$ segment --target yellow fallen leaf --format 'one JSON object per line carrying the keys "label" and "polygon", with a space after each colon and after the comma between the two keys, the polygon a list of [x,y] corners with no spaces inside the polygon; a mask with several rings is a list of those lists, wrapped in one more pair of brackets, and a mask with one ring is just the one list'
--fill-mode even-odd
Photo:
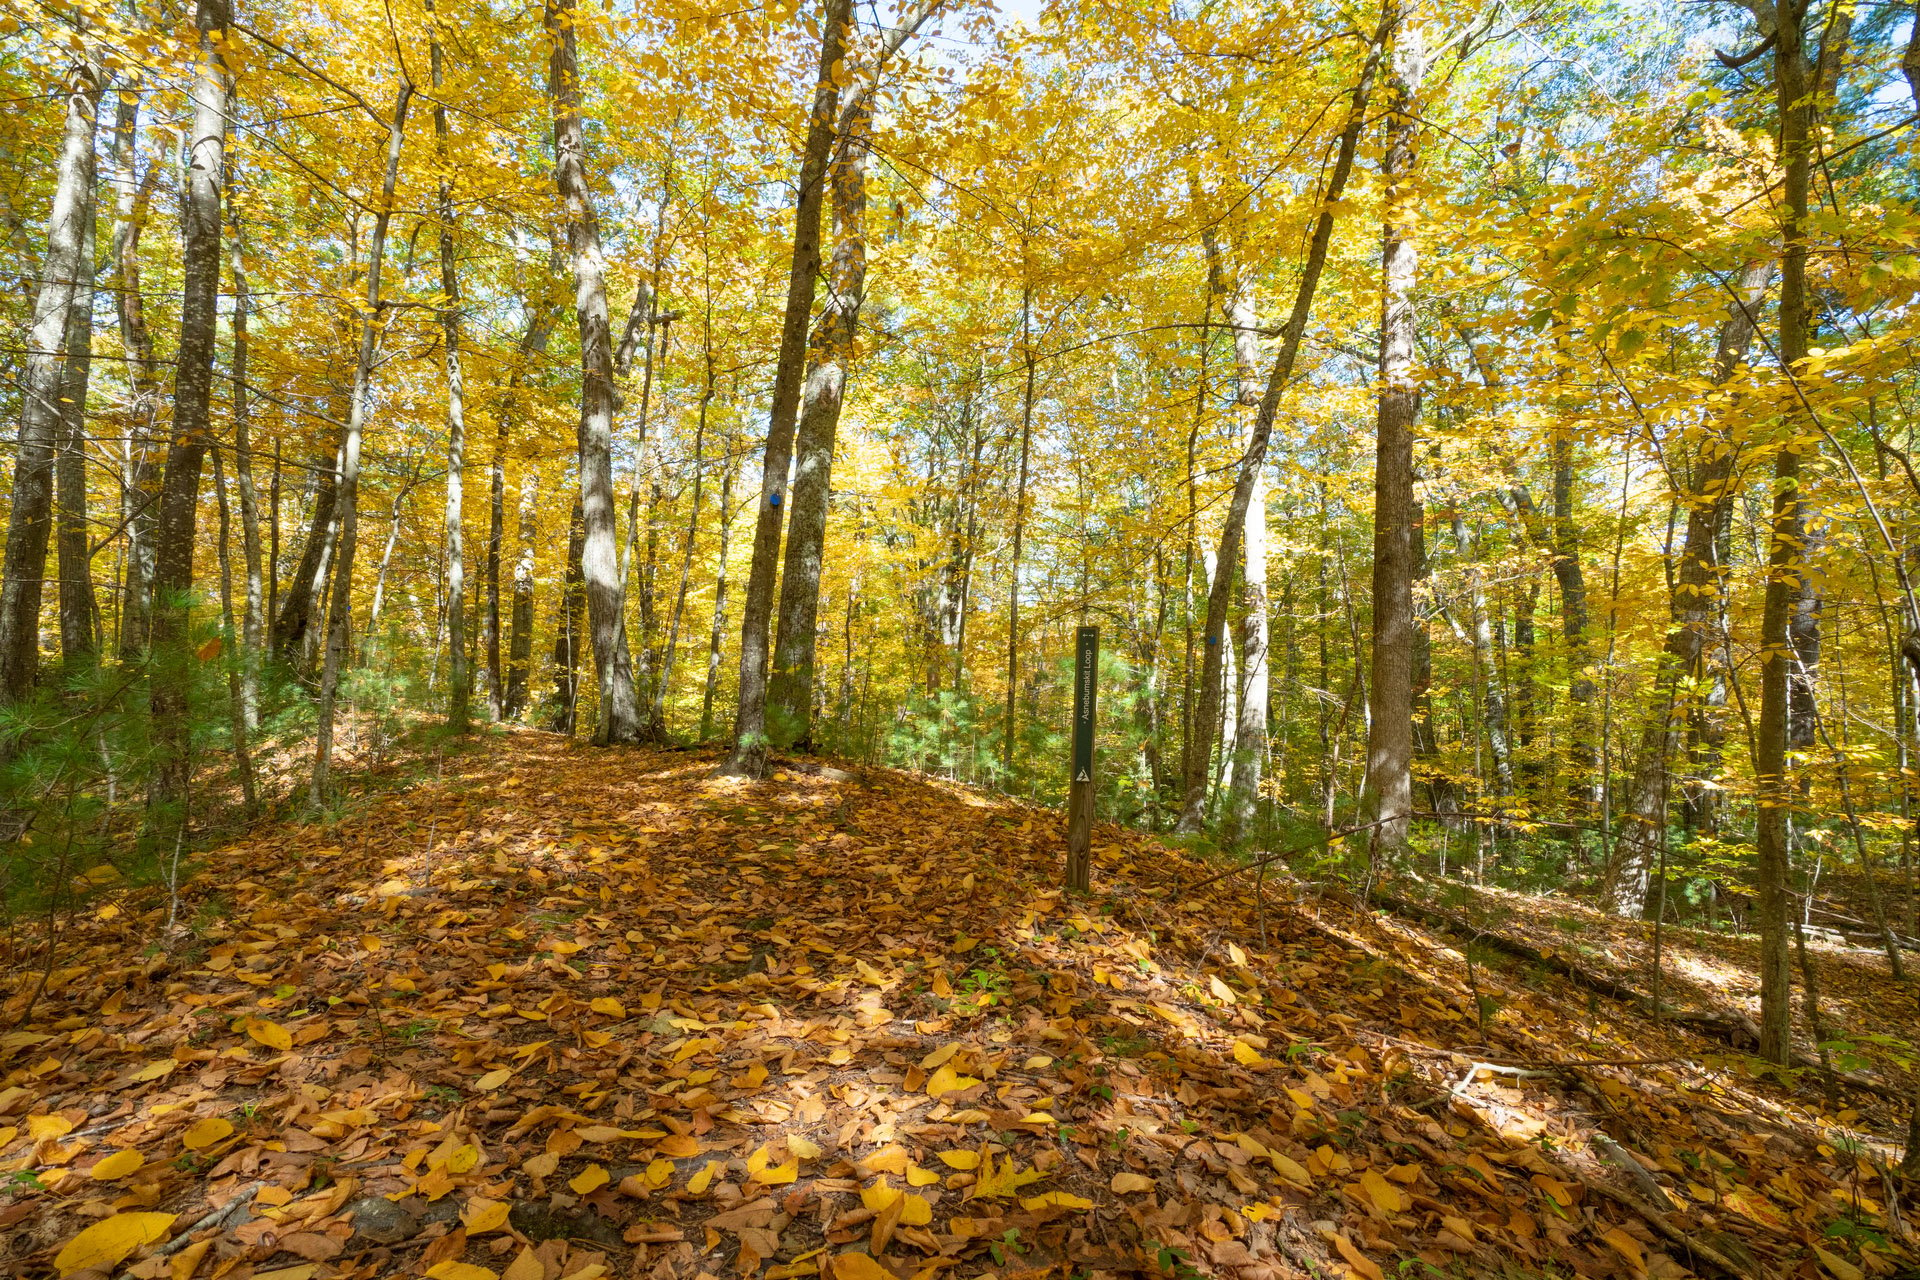
{"label": "yellow fallen leaf", "polygon": [[940,1181],[942,1177],[935,1171],[922,1168],[916,1165],[910,1165],[905,1176],[909,1185],[918,1187],[931,1185]]}
{"label": "yellow fallen leaf", "polygon": [[847,1253],[833,1256],[831,1260],[832,1270],[832,1280],[895,1280],[894,1275],[868,1254],[862,1253]]}
{"label": "yellow fallen leaf", "polygon": [[648,1186],[657,1189],[666,1185],[671,1180],[674,1170],[673,1162],[665,1159],[655,1159],[649,1163],[642,1176]]}
{"label": "yellow fallen leaf", "polygon": [[201,1119],[186,1131],[182,1139],[184,1145],[190,1150],[201,1151],[221,1141],[233,1133],[233,1124],[220,1116]]}
{"label": "yellow fallen leaf", "polygon": [[932,1051],[921,1060],[920,1065],[923,1069],[931,1071],[943,1065],[953,1058],[962,1046],[959,1042],[955,1041],[945,1044],[940,1048]]}
{"label": "yellow fallen leaf", "polygon": [[798,1174],[798,1159],[790,1159],[782,1164],[774,1165],[769,1154],[769,1144],[763,1144],[747,1157],[746,1165],[750,1180],[765,1185],[784,1185],[796,1181]]}
{"label": "yellow fallen leaf", "polygon": [[981,1083],[979,1079],[958,1074],[950,1065],[942,1065],[929,1079],[926,1086],[926,1091],[929,1097],[938,1098],[949,1092],[960,1091]]}
{"label": "yellow fallen leaf", "polygon": [[1114,1176],[1110,1185],[1114,1192],[1124,1194],[1151,1191],[1156,1185],[1154,1180],[1138,1173],[1122,1172]]}
{"label": "yellow fallen leaf", "polygon": [[459,1176],[469,1172],[479,1165],[481,1152],[471,1144],[463,1144],[451,1152],[443,1164],[449,1174]]}
{"label": "yellow fallen leaf", "polygon": [[612,997],[598,997],[591,1001],[589,1007],[593,1012],[616,1018],[624,1018],[626,1014],[626,1008],[620,1000]]}
{"label": "yellow fallen leaf", "polygon": [[315,1263],[303,1263],[292,1266],[265,1271],[257,1271],[253,1273],[252,1280],[313,1280],[319,1271],[319,1265]]}
{"label": "yellow fallen leaf", "polygon": [[192,1280],[206,1254],[210,1251],[215,1240],[210,1237],[190,1245],[172,1257],[169,1265],[168,1280]]}
{"label": "yellow fallen leaf", "polygon": [[35,1115],[27,1117],[27,1127],[30,1139],[36,1144],[66,1135],[74,1128],[73,1122],[65,1117],[56,1115]]}
{"label": "yellow fallen leaf", "polygon": [[95,1223],[80,1232],[65,1244],[54,1259],[54,1265],[62,1276],[84,1269],[111,1269],[140,1249],[164,1239],[172,1228],[177,1216],[169,1213],[137,1212],[116,1214]]}
{"label": "yellow fallen leaf", "polygon": [[950,1168],[958,1170],[971,1170],[978,1167],[981,1159],[979,1151],[960,1149],[956,1150],[937,1152],[936,1157]]}
{"label": "yellow fallen leaf", "polygon": [[522,1250],[507,1267],[502,1276],[502,1280],[544,1280],[546,1269],[530,1247],[523,1246]]}
{"label": "yellow fallen leaf", "polygon": [[482,1075],[475,1083],[475,1087],[482,1091],[490,1091],[498,1089],[504,1085],[512,1078],[513,1072],[511,1068],[498,1068]]}
{"label": "yellow fallen leaf", "polygon": [[455,1260],[449,1259],[435,1264],[424,1273],[433,1280],[499,1280],[497,1273],[488,1268]]}
{"label": "yellow fallen leaf", "polygon": [[790,1153],[801,1159],[816,1159],[822,1155],[823,1150],[819,1145],[800,1135],[787,1135],[786,1144]]}
{"label": "yellow fallen leaf", "polygon": [[1214,997],[1229,1005],[1238,1003],[1238,996],[1217,976],[1209,975],[1209,990]]}
{"label": "yellow fallen leaf", "polygon": [[1050,1206],[1073,1210],[1083,1210],[1092,1208],[1094,1201],[1057,1190],[1028,1198],[1022,1198],[1020,1202],[1023,1207],[1029,1210],[1036,1210]]}
{"label": "yellow fallen leaf", "polygon": [[553,1174],[558,1167],[559,1157],[549,1152],[544,1152],[521,1161],[520,1169],[531,1176],[544,1178]]}
{"label": "yellow fallen leaf", "polygon": [[293,1042],[291,1034],[286,1028],[274,1022],[257,1018],[249,1018],[244,1026],[248,1036],[257,1042],[277,1051],[284,1052],[291,1050]]}
{"label": "yellow fallen leaf", "polygon": [[1385,1280],[1381,1268],[1358,1249],[1344,1234],[1334,1233],[1333,1241],[1338,1251],[1352,1269],[1367,1280]]}
{"label": "yellow fallen leaf", "polygon": [[1384,1214],[1400,1213],[1407,1205],[1407,1199],[1400,1190],[1374,1169],[1368,1169],[1362,1174],[1360,1185],[1368,1199]]}
{"label": "yellow fallen leaf", "polygon": [[125,1177],[139,1170],[145,1163],[145,1156],[137,1150],[128,1149],[118,1151],[95,1163],[89,1171],[90,1177],[99,1181],[114,1181]]}
{"label": "yellow fallen leaf", "polygon": [[1813,1251],[1824,1268],[1837,1280],[1865,1280],[1865,1273],[1860,1267],[1818,1246],[1814,1246]]}
{"label": "yellow fallen leaf", "polygon": [[1044,1174],[1037,1170],[1020,1171],[1010,1153],[997,1168],[990,1153],[984,1157],[977,1180],[969,1190],[966,1199],[1012,1197],[1020,1187],[1043,1178]]}
{"label": "yellow fallen leaf", "polygon": [[605,1185],[609,1180],[610,1175],[606,1169],[597,1163],[588,1165],[583,1171],[570,1180],[568,1185],[576,1194],[584,1196]]}
{"label": "yellow fallen leaf", "polygon": [[499,1230],[507,1224],[511,1207],[508,1202],[476,1196],[469,1200],[462,1210],[461,1221],[470,1236]]}
{"label": "yellow fallen leaf", "polygon": [[1635,1271],[1644,1273],[1646,1269],[1646,1261],[1643,1248],[1639,1242],[1619,1227],[1612,1227],[1602,1234],[1601,1238],[1625,1258]]}
{"label": "yellow fallen leaf", "polygon": [[1231,961],[1235,966],[1244,968],[1247,964],[1247,956],[1241,948],[1232,943],[1228,943],[1227,948]]}
{"label": "yellow fallen leaf", "polygon": [[674,1158],[688,1158],[699,1155],[702,1149],[698,1140],[690,1135],[675,1134],[662,1139],[657,1145],[661,1154]]}
{"label": "yellow fallen leaf", "polygon": [[1273,1066],[1272,1062],[1259,1053],[1254,1047],[1242,1040],[1235,1040],[1232,1046],[1231,1052],[1234,1059],[1241,1064],[1248,1067],[1258,1069]]}
{"label": "yellow fallen leaf", "polygon": [[134,1072],[131,1078],[134,1082],[144,1083],[159,1079],[172,1073],[180,1065],[175,1059],[165,1058],[149,1064]]}
{"label": "yellow fallen leaf", "polygon": [[696,1196],[704,1194],[710,1185],[717,1171],[724,1167],[722,1161],[709,1161],[689,1182],[686,1189],[688,1194]]}

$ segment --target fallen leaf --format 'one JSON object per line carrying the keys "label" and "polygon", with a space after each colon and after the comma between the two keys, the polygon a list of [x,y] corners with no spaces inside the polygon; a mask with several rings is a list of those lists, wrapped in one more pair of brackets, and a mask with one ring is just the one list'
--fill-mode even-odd
{"label": "fallen leaf", "polygon": [[99,1181],[113,1181],[126,1177],[140,1169],[145,1163],[145,1156],[137,1150],[127,1149],[118,1151],[96,1162],[89,1170],[90,1177]]}
{"label": "fallen leaf", "polygon": [[1156,1185],[1154,1180],[1138,1173],[1123,1172],[1115,1175],[1110,1184],[1111,1190],[1117,1193],[1124,1194],[1151,1191]]}
{"label": "fallen leaf", "polygon": [[54,1266],[62,1276],[84,1269],[111,1269],[137,1251],[166,1237],[178,1215],[156,1212],[116,1213],[82,1230],[64,1245],[54,1259]]}
{"label": "fallen leaf", "polygon": [[230,1121],[220,1117],[210,1117],[199,1121],[189,1128],[182,1137],[183,1144],[190,1150],[198,1152],[216,1144],[232,1134],[235,1130]]}

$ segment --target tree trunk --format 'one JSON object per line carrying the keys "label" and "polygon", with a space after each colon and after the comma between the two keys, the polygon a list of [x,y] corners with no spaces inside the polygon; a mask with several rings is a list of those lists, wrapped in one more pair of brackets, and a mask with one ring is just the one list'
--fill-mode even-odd
{"label": "tree trunk", "polygon": [[830,291],[814,333],[799,419],[790,526],[781,581],[774,664],[768,701],[769,732],[774,745],[811,750],[818,604],[834,449],[865,287],[866,253],[866,160],[870,127],[870,89],[861,85],[849,95],[853,113],[832,170],[832,199],[836,238]]}
{"label": "tree trunk", "polygon": [[576,731],[577,719],[579,657],[585,626],[586,603],[583,576],[584,522],[580,501],[576,498],[570,517],[566,568],[557,613],[552,663],[555,685],[555,705],[551,723],[553,731],[571,736]]}
{"label": "tree trunk", "polygon": [[[1672,762],[1695,706],[1689,693],[1703,677],[1707,647],[1718,629],[1718,617],[1723,607],[1725,566],[1718,547],[1720,530],[1732,508],[1737,448],[1726,430],[1715,431],[1695,450],[1681,558],[1671,594],[1670,623],[1661,656],[1653,704],[1640,733],[1639,754],[1613,862],[1604,879],[1600,900],[1614,915],[1639,916],[1646,909],[1650,880],[1668,821]],[[1726,383],[1740,368],[1755,331],[1754,319],[1762,303],[1772,264],[1754,262],[1743,271],[1737,297],[1719,331],[1713,383]]]}
{"label": "tree trunk", "polygon": [[[243,682],[241,655],[225,652],[220,655],[227,669],[230,739],[246,811],[250,815],[257,812],[258,805]],[[214,446],[211,453],[218,521],[218,552],[223,642],[229,650],[238,640],[233,603],[233,581],[231,549],[231,514],[220,449]]]}
{"label": "tree trunk", "polygon": [[[1023,551],[1027,498],[1030,474],[1032,420],[1035,396],[1035,365],[1031,329],[1032,285],[1023,286],[1022,311],[1023,356],[1025,365],[1021,408],[1020,445],[1009,575],[1009,609],[1003,749],[1003,788],[1009,790],[1014,786],[1017,736],[1017,693],[1019,670],[1020,569]],[[1023,275],[1030,278],[1031,268],[1023,239]],[[1195,749],[1206,754],[1204,745]]]}
{"label": "tree trunk", "polygon": [[77,276],[64,339],[64,366],[61,379],[59,437],[56,449],[56,560],[59,579],[58,612],[63,662],[71,666],[87,661],[97,652],[97,606],[91,575],[87,506],[86,409],[91,370],[92,315],[95,287],[95,150],[89,145],[82,212],[84,253]]}
{"label": "tree trunk", "polygon": [[238,642],[241,648],[237,670],[243,729],[249,735],[259,727],[259,685],[264,643],[264,611],[261,543],[257,494],[252,467],[249,373],[251,296],[245,271],[244,244],[240,223],[229,201],[227,212],[232,245],[231,274],[234,290],[232,376],[232,408],[234,427],[234,469],[240,510],[245,598]]}
{"label": "tree trunk", "polygon": [[851,21],[851,0],[823,0],[821,46],[813,99],[797,185],[794,240],[762,470],[762,494],[743,609],[739,683],[733,750],[724,767],[727,773],[748,777],[765,776],[769,743],[766,728],[769,636],[782,534],[782,500],[790,466],[816,278],[819,272],[821,207],[840,91],[835,71],[843,59]]}
{"label": "tree trunk", "polygon": [[[1233,703],[1238,712],[1230,735],[1222,735],[1233,744],[1227,765],[1230,784],[1222,832],[1230,840],[1238,839],[1254,820],[1268,747],[1267,734],[1270,629],[1266,573],[1267,525],[1267,484],[1264,467],[1255,476],[1243,546],[1243,612],[1237,635],[1240,651]],[[1244,431],[1251,426],[1251,412],[1259,405],[1258,369],[1260,358],[1256,313],[1247,283],[1228,263],[1217,233],[1210,227],[1201,233],[1214,307],[1230,327],[1234,354],[1236,411]]]}
{"label": "tree trunk", "polygon": [[[501,701],[501,715],[508,720],[518,719],[528,702],[532,645],[537,517],[538,471],[530,467],[522,477],[518,514],[518,551],[511,599],[510,636],[505,687]],[[497,629],[493,657],[498,661]]]}
{"label": "tree trunk", "polygon": [[717,555],[716,583],[706,676],[704,683],[699,741],[708,742],[713,736],[713,715],[722,664],[727,617],[729,577],[728,570],[732,522],[734,515],[732,496],[738,464],[732,440],[728,440],[718,505],[718,520],[720,539]]}
{"label": "tree trunk", "polygon": [[[431,35],[429,48],[431,81],[435,94],[433,121],[441,175],[437,190],[443,362],[447,401],[447,472],[445,484],[445,531],[448,569],[450,682],[447,726],[458,735],[471,729],[472,665],[464,619],[466,593],[463,517],[465,434],[464,393],[461,359],[461,299],[454,253],[454,223],[451,180],[450,129],[442,90],[444,82],[444,54],[432,0],[425,4]],[[497,678],[497,639],[492,668]]]}
{"label": "tree trunk", "polygon": [[[1761,697],[1753,760],[1756,789],[1757,916],[1761,941],[1761,1056],[1784,1065],[1791,1057],[1790,880],[1788,825],[1791,797],[1786,775],[1792,655],[1789,619],[1804,579],[1805,505],[1800,483],[1802,452],[1798,443],[1780,448],[1776,460],[1774,497],[1761,634]],[[1795,376],[1807,355],[1811,328],[1807,283],[1807,235],[1812,153],[1812,79],[1804,39],[1807,0],[1783,0],[1775,7],[1774,56],[1780,156],[1784,171],[1781,209],[1782,231],[1778,356],[1785,374]]]}
{"label": "tree trunk", "polygon": [[306,672],[310,666],[307,657],[316,619],[315,615],[328,579],[337,532],[338,484],[340,461],[338,443],[330,453],[317,457],[311,467],[315,475],[315,490],[304,547],[273,624],[272,648],[278,660],[297,672]]}
{"label": "tree trunk", "polygon": [[364,300],[347,429],[343,437],[338,495],[339,534],[331,582],[324,657],[318,698],[315,753],[309,788],[309,806],[316,811],[323,808],[328,797],[337,698],[342,670],[348,658],[353,572],[357,550],[360,455],[367,414],[371,406],[371,383],[383,317],[381,289],[385,247],[404,140],[405,123],[412,92],[411,84],[403,81],[398,92],[388,136],[380,196],[369,240]]}
{"label": "tree trunk", "polygon": [[906,13],[848,91],[835,131],[840,146],[831,170],[832,207],[836,241],[829,294],[812,336],[799,411],[789,528],[781,578],[773,662],[766,715],[768,734],[774,746],[811,749],[819,588],[829,503],[832,460],[865,288],[866,256],[866,164],[870,143],[872,103],[880,68],[932,11],[934,3],[924,3]]}
{"label": "tree trunk", "polygon": [[0,704],[18,703],[32,691],[38,676],[40,617],[48,547],[52,532],[55,455],[63,431],[66,349],[73,326],[72,314],[91,275],[90,210],[93,200],[94,141],[99,90],[95,68],[79,59],[69,69],[63,86],[67,103],[44,261],[21,376],[21,413],[0,593]]}
{"label": "tree trunk", "polygon": [[667,711],[682,622],[689,591],[704,496],[704,450],[709,408],[715,392],[715,377],[711,336],[711,298],[709,294],[705,349],[706,353],[706,377],[697,413],[692,465],[693,473],[691,504],[675,601],[656,690],[652,720],[664,738],[667,731]]}
{"label": "tree trunk", "polygon": [[[180,334],[177,346],[172,421],[155,538],[151,647],[165,667],[151,683],[151,718],[159,758],[149,795],[154,810],[172,829],[176,842],[188,818],[185,806],[190,778],[190,727],[188,722],[189,594],[192,590],[196,511],[203,458],[210,442],[210,407],[221,261],[222,191],[229,85],[222,49],[227,41],[228,10],[223,0],[196,0],[199,63],[191,95],[193,108],[183,192]],[[159,823],[155,835],[168,835]]]}
{"label": "tree trunk", "polygon": [[1379,346],[1372,586],[1371,702],[1363,808],[1365,820],[1379,822],[1370,835],[1374,864],[1392,862],[1406,846],[1412,806],[1414,678],[1414,430],[1419,402],[1412,369],[1417,329],[1414,298],[1418,257],[1410,185],[1416,160],[1413,94],[1425,71],[1426,53],[1422,33],[1403,10],[1396,15],[1383,166],[1386,187],[1382,250],[1382,326]]}
{"label": "tree trunk", "polygon": [[157,526],[160,470],[155,461],[154,435],[161,395],[151,334],[146,322],[139,255],[151,191],[161,172],[161,165],[152,165],[143,181],[138,172],[138,95],[128,88],[118,94],[113,147],[117,205],[110,246],[116,312],[130,393],[129,435],[124,454],[122,519],[125,524],[126,550],[118,628],[121,658],[132,661],[145,651],[149,640],[154,560],[154,533]]}
{"label": "tree trunk", "polygon": [[581,406],[577,434],[579,480],[584,536],[581,566],[589,616],[599,702],[595,741],[602,745],[636,742],[640,735],[639,711],[626,637],[623,584],[619,578],[612,472],[612,422],[615,398],[604,257],[594,203],[587,176],[573,0],[548,0],[544,21],[553,46],[549,70],[549,91],[555,106],[554,138],[556,186],[565,208],[582,363]]}
{"label": "tree trunk", "polygon": [[1222,640],[1231,596],[1232,568],[1240,556],[1247,515],[1265,460],[1268,442],[1283,393],[1290,382],[1318,283],[1326,263],[1338,205],[1351,172],[1387,22],[1385,16],[1373,38],[1352,93],[1336,159],[1328,178],[1294,302],[1241,460],[1216,559],[1221,568],[1209,588],[1203,663],[1192,739],[1196,746],[1189,759],[1179,831],[1194,834],[1204,826],[1209,775],[1206,746],[1216,738],[1221,700]]}

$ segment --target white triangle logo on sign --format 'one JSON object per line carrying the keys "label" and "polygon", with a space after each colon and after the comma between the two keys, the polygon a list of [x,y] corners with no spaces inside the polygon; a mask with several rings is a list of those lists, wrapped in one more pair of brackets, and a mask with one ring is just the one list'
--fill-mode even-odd
{"label": "white triangle logo on sign", "polygon": [[1090,776],[1086,769],[1080,770],[1075,779],[1076,782],[1090,782]]}

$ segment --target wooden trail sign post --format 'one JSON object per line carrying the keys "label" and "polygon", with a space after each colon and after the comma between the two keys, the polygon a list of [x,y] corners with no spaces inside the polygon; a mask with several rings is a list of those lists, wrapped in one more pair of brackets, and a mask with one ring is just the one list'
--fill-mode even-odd
{"label": "wooden trail sign post", "polygon": [[1070,784],[1068,794],[1066,887],[1085,892],[1090,886],[1090,838],[1094,807],[1094,740],[1096,717],[1098,648],[1099,626],[1084,625],[1077,628]]}

